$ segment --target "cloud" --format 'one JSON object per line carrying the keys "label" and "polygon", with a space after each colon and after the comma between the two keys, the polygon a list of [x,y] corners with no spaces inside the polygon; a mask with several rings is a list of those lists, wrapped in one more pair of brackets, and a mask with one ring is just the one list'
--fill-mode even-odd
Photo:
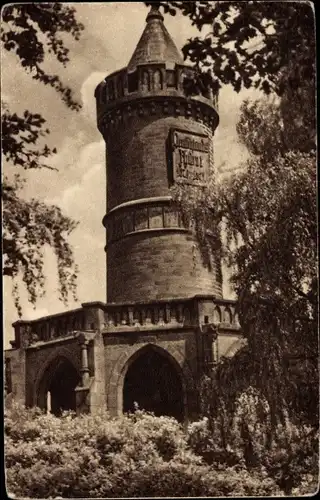
{"label": "cloud", "polygon": [[104,72],[92,72],[89,76],[83,83],[80,89],[83,106],[82,111],[82,115],[86,116],[89,120],[91,122],[96,126],[96,104],[94,94],[95,89],[100,82],[104,80],[108,73]]}
{"label": "cloud", "polygon": [[[48,202],[59,205],[68,215],[74,217],[88,218],[91,220],[96,212],[103,204],[103,211],[105,208],[105,198],[106,194],[105,183],[105,148],[104,141],[102,141],[86,144],[78,151],[78,155],[73,158],[73,182],[68,182],[65,189],[62,190],[52,198],[47,198]],[[100,214],[100,220],[103,215]]]}

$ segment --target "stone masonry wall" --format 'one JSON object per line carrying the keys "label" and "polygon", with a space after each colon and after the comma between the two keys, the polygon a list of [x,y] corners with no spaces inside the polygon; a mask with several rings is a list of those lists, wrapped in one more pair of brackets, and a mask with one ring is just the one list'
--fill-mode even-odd
{"label": "stone masonry wall", "polygon": [[202,264],[200,252],[192,236],[185,232],[153,233],[140,234],[135,234],[113,243],[109,246],[107,254],[108,269],[107,280],[108,302],[126,302],[189,297],[198,294],[211,294],[221,298],[221,284],[216,281],[216,269],[210,270]]}
{"label": "stone masonry wall", "polygon": [[109,210],[122,203],[137,199],[169,195],[170,179],[168,168],[167,144],[170,128],[176,128],[199,134],[205,134],[212,139],[212,132],[206,125],[184,117],[164,116],[155,116],[150,115],[141,117],[134,117],[121,129],[109,134],[107,138],[107,177],[108,181],[107,194],[107,206]]}
{"label": "stone masonry wall", "polygon": [[26,355],[24,349],[13,349],[5,351],[5,358],[10,367],[9,371],[10,375],[11,394],[15,400],[20,402],[23,404],[25,403],[26,381],[27,374],[26,373]]}
{"label": "stone masonry wall", "polygon": [[[171,230],[147,231],[129,235],[116,241],[110,241],[107,247],[107,302],[141,301],[166,298],[188,297],[197,294],[212,294],[218,297],[222,297],[221,280],[215,261],[210,270],[203,264],[197,242],[180,230],[171,228]],[[168,140],[170,129],[175,128],[198,134],[205,134],[212,140],[212,131],[203,123],[181,116],[165,116],[158,114],[153,115],[149,114],[139,117],[135,116],[126,122],[121,131],[107,133],[107,174],[108,178],[107,199],[108,210],[128,201],[169,195],[172,181],[168,158]],[[213,151],[210,147],[210,168],[213,168]]]}

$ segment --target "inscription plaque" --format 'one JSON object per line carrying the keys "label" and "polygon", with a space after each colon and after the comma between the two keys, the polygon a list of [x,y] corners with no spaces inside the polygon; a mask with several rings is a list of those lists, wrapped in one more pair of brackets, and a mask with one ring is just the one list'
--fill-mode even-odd
{"label": "inscription plaque", "polygon": [[208,179],[209,165],[209,157],[210,141],[208,136],[189,132],[177,129],[171,129],[170,134],[171,157],[173,182],[182,182],[195,185],[205,185]]}

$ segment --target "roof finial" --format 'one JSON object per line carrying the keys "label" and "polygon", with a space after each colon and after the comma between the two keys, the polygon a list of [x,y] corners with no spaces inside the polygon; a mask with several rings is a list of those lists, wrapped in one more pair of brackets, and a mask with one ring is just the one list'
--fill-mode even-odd
{"label": "roof finial", "polygon": [[163,22],[164,18],[160,12],[159,10],[160,4],[161,3],[156,2],[154,3],[153,3],[149,12],[146,19],[147,24],[150,20],[155,19],[159,19]]}

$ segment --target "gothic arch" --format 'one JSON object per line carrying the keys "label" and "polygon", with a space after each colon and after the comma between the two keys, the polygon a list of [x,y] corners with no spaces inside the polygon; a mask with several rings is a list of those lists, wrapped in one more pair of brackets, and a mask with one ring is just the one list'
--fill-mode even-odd
{"label": "gothic arch", "polygon": [[220,324],[222,320],[221,310],[220,307],[216,306],[214,309],[213,316],[213,320],[214,324]]}
{"label": "gothic arch", "polygon": [[230,347],[229,347],[224,355],[226,357],[231,357],[235,355],[237,351],[241,349],[246,343],[246,341],[244,338],[240,338],[236,340],[235,340]]}
{"label": "gothic arch", "polygon": [[114,366],[110,379],[107,395],[108,410],[113,414],[121,415],[123,406],[123,387],[126,374],[129,367],[142,353],[148,349],[152,349],[160,354],[170,361],[178,373],[181,379],[183,398],[184,414],[187,418],[188,397],[188,393],[194,389],[193,374],[186,360],[184,354],[177,346],[173,346],[168,349],[153,343],[148,343],[142,346],[141,344],[132,346],[120,355]]}
{"label": "gothic arch", "polygon": [[223,316],[224,323],[231,324],[232,324],[232,313],[230,308],[229,307],[225,307],[224,311]]}
{"label": "gothic arch", "polygon": [[44,384],[45,379],[47,379],[53,375],[55,370],[55,365],[61,360],[66,360],[80,375],[80,362],[76,358],[69,350],[62,346],[61,346],[49,354],[45,362],[37,374],[33,386],[33,405],[37,405],[39,398],[43,398],[45,396],[40,394],[41,388]]}

